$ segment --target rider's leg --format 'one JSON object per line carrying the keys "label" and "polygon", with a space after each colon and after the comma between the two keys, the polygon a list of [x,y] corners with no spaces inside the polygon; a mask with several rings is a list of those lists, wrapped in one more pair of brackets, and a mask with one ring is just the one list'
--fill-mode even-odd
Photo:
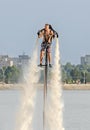
{"label": "rider's leg", "polygon": [[51,47],[49,45],[47,52],[48,50],[48,57],[49,67],[52,67],[51,62]]}
{"label": "rider's leg", "polygon": [[42,65],[42,61],[44,56],[45,50],[45,43],[42,43],[41,45],[40,58],[40,65]]}
{"label": "rider's leg", "polygon": [[52,53],[48,52],[48,59],[50,65],[51,63],[51,54]]}
{"label": "rider's leg", "polygon": [[42,66],[42,61],[44,56],[44,52],[45,51],[41,50],[40,55],[40,63]]}

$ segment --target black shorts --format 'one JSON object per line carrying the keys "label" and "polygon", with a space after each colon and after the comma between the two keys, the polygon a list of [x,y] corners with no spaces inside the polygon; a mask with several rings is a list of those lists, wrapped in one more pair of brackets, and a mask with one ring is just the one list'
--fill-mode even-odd
{"label": "black shorts", "polygon": [[50,53],[51,51],[51,43],[49,43],[43,42],[41,45],[41,51],[45,51],[45,50],[47,46],[47,52]]}

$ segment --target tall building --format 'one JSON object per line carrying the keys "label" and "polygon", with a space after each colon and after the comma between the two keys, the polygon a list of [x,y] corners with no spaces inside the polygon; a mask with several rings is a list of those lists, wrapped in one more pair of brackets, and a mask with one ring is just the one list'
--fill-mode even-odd
{"label": "tall building", "polygon": [[19,55],[19,66],[20,64],[23,68],[24,67],[29,64],[30,57],[28,55],[22,54],[24,55]]}
{"label": "tall building", "polygon": [[17,56],[19,57],[13,57],[12,60],[14,65],[18,67],[26,67],[24,66],[28,65],[30,58],[28,55],[23,54],[21,55]]}
{"label": "tall building", "polygon": [[18,67],[22,67],[22,68],[26,66],[27,65],[28,65],[30,58],[28,55],[22,54],[24,55],[20,55],[17,57],[10,57],[7,55],[0,55],[0,68],[9,66],[13,66],[14,65]]}
{"label": "tall building", "polygon": [[90,55],[85,55],[85,57],[81,57],[81,65],[86,65],[84,64],[89,65],[90,65]]}
{"label": "tall building", "polygon": [[13,63],[12,62],[11,58],[7,55],[0,55],[0,68],[4,67],[3,66],[7,67],[8,66],[12,66]]}
{"label": "tall building", "polygon": [[85,61],[87,65],[90,65],[90,55],[86,55],[85,57]]}
{"label": "tall building", "polygon": [[81,57],[81,65],[84,65],[85,63],[85,57]]}

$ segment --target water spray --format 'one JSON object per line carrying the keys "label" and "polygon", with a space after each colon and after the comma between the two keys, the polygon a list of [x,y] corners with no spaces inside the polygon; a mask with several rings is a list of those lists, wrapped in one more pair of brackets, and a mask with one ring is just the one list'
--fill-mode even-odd
{"label": "water spray", "polygon": [[48,89],[48,93],[47,108],[47,127],[48,125],[47,129],[50,130],[64,130],[63,125],[63,107],[62,94],[62,90],[61,75],[60,61],[60,57],[59,44],[58,38],[56,38],[55,52],[54,63],[53,68],[51,72],[50,85]]}
{"label": "water spray", "polygon": [[[50,82],[51,83],[47,84],[48,65],[47,63],[46,61],[45,63],[44,68],[45,66],[44,90],[43,88],[44,93],[43,106],[43,130],[64,130],[63,123],[63,109],[62,92],[61,74],[60,62],[60,58],[59,43],[58,38],[56,38],[55,50],[54,63],[51,73]],[[33,120],[35,109],[35,98],[38,87],[37,86],[39,79],[39,70],[40,70],[38,66],[37,67],[38,53],[38,40],[37,40],[33,55],[33,56],[31,60],[28,68],[25,75],[25,85],[24,90],[22,96],[21,103],[21,107],[20,112],[18,116],[19,118],[18,122],[18,126],[17,126],[16,130],[33,130]],[[47,55],[46,56],[45,60],[47,61]]]}
{"label": "water spray", "polygon": [[20,111],[18,117],[18,124],[16,130],[33,130],[32,122],[33,118],[35,103],[35,99],[37,88],[36,84],[38,83],[39,79],[39,68],[37,67],[38,53],[38,40],[37,40],[34,51],[32,58],[29,64],[28,68],[26,72],[26,74],[24,74],[25,83],[24,85],[24,89],[22,95],[21,104]]}

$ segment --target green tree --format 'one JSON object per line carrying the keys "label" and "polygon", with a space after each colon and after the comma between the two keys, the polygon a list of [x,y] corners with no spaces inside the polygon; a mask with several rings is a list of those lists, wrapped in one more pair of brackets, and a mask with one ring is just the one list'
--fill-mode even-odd
{"label": "green tree", "polygon": [[90,65],[87,66],[87,71],[90,72]]}
{"label": "green tree", "polygon": [[3,71],[4,70],[0,69],[0,82],[4,81],[3,80]]}
{"label": "green tree", "polygon": [[90,72],[87,73],[86,82],[90,82]]}
{"label": "green tree", "polygon": [[67,83],[72,83],[74,80],[74,82],[81,81],[81,83],[84,83],[89,82],[89,77],[90,69],[90,65],[85,65],[87,64],[83,65],[79,65],[81,64],[76,65],[72,65],[72,64],[68,62],[68,63],[65,64],[67,65],[63,65],[62,70],[62,77],[63,77],[62,81],[65,81],[65,78]]}
{"label": "green tree", "polygon": [[64,68],[62,66],[62,82],[66,82],[67,80],[67,74]]}
{"label": "green tree", "polygon": [[80,72],[75,66],[75,68],[71,70],[70,74],[73,80],[74,82],[75,80],[75,84],[77,80],[80,80]]}
{"label": "green tree", "polygon": [[74,64],[73,66],[70,62],[67,62],[65,66],[64,64],[64,69],[68,72],[69,72],[74,68]]}
{"label": "green tree", "polygon": [[72,69],[74,69],[75,65],[72,65],[72,64],[68,62],[69,63],[65,63],[67,64],[63,66],[66,73],[66,83],[72,83],[73,80],[72,79],[71,73],[70,75]]}
{"label": "green tree", "polygon": [[9,67],[11,66],[8,66],[5,71],[5,82],[8,83],[17,83],[19,79],[19,72],[18,68],[14,67],[16,66]]}

